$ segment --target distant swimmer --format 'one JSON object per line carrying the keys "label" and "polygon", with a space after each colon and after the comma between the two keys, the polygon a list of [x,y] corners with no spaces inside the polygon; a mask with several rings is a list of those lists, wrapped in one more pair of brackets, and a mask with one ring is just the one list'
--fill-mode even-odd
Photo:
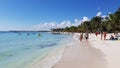
{"label": "distant swimmer", "polygon": [[21,33],[18,34],[21,35]]}
{"label": "distant swimmer", "polygon": [[42,36],[39,32],[38,36]]}
{"label": "distant swimmer", "polygon": [[29,35],[29,33],[26,34]]}

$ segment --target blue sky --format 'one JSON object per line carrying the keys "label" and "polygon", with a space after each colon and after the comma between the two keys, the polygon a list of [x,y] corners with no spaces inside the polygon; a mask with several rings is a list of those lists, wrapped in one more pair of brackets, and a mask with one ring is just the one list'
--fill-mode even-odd
{"label": "blue sky", "polygon": [[98,13],[100,13],[102,15],[107,15],[108,12],[112,12],[112,13],[116,11],[120,6],[120,0],[0,0],[0,31],[3,30],[12,30],[16,29],[17,30],[39,30],[49,29],[53,27],[63,27],[73,25],[77,25],[84,19],[90,19]]}

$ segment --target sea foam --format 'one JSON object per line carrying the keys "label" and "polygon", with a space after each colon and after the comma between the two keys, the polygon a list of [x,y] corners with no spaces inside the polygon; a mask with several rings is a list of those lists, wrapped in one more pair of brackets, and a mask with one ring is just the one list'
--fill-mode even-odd
{"label": "sea foam", "polygon": [[41,60],[36,63],[33,64],[31,68],[50,68],[55,65],[58,61],[60,61],[61,58],[65,48],[65,46],[61,46],[63,47],[58,47],[54,49],[50,52],[49,53],[48,55]]}

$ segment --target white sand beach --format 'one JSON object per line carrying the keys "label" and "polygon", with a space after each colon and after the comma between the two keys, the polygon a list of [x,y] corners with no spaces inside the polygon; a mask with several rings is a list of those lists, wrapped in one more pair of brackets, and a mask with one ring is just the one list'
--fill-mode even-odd
{"label": "white sand beach", "polygon": [[[85,40],[84,39],[81,43],[78,39],[79,38],[78,36],[80,35],[76,34],[73,36],[76,36],[76,40],[72,41],[75,42],[71,45],[73,46],[68,46],[66,47],[61,60],[55,65],[54,64],[53,68],[120,68],[120,39],[119,41],[107,40],[102,40],[101,41],[100,36],[99,34],[97,38],[94,34],[91,34],[89,38],[88,43],[87,44]],[[107,38],[110,38],[108,37],[112,34],[107,34]]]}

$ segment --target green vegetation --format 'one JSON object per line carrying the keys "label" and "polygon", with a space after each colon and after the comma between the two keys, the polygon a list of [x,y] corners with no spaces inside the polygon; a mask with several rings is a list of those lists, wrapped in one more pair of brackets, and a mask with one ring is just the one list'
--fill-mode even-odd
{"label": "green vegetation", "polygon": [[93,17],[90,21],[86,21],[82,23],[77,27],[74,26],[63,28],[52,29],[52,31],[61,32],[85,32],[86,30],[92,32],[100,31],[103,30],[101,31],[112,32],[119,31],[120,33],[120,7],[116,12],[112,14],[108,14],[108,16],[104,19],[101,17],[97,16]]}

